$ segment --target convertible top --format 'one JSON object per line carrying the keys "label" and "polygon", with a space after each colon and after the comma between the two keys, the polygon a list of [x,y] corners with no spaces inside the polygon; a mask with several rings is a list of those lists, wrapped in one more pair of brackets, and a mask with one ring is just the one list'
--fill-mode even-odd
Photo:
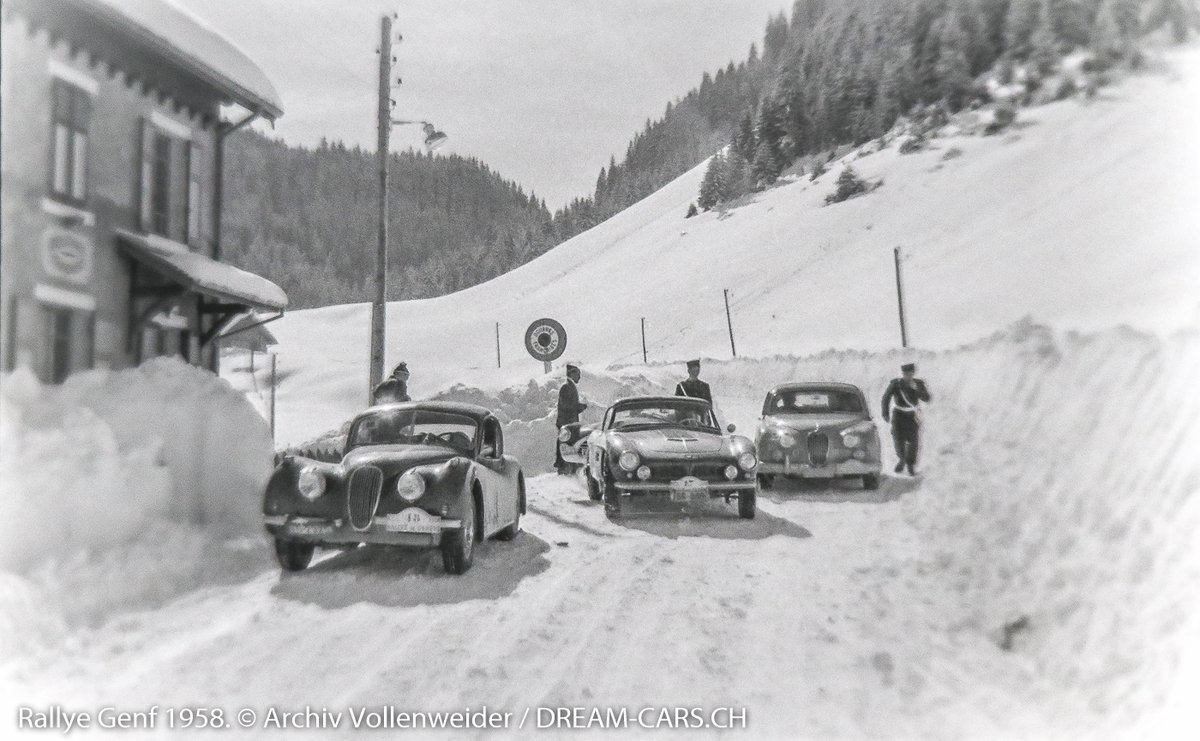
{"label": "convertible top", "polygon": [[414,401],[406,402],[381,404],[375,405],[359,413],[355,418],[369,412],[384,410],[425,410],[459,414],[470,417],[478,423],[492,415],[492,411],[478,404],[450,401]]}

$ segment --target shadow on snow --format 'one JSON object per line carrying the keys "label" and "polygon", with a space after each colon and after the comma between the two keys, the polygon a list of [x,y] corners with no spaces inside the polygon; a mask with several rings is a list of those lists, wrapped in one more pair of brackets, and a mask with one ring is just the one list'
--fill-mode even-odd
{"label": "shadow on snow", "polygon": [[879,489],[871,491],[862,489],[858,481],[835,479],[787,479],[776,476],[772,488],[760,491],[759,497],[775,503],[803,502],[881,504],[898,500],[901,496],[919,488],[920,482],[918,478],[885,476],[881,477]]}
{"label": "shadow on snow", "polygon": [[457,576],[448,574],[443,570],[440,552],[436,549],[417,550],[383,546],[362,546],[321,560],[303,572],[283,575],[271,593],[281,598],[331,608],[338,608],[361,602],[402,607],[426,604],[448,604],[478,599],[493,600],[510,595],[522,580],[545,571],[550,566],[546,554],[551,547],[542,540],[524,531],[512,542],[489,540],[476,546],[474,564],[467,573]]}

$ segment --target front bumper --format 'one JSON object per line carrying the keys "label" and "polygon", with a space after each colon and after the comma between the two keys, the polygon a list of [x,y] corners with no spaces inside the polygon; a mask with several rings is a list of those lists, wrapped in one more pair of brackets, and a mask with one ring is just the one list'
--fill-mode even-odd
{"label": "front bumper", "polygon": [[754,492],[757,487],[756,481],[733,481],[709,482],[702,485],[697,485],[687,488],[671,483],[632,481],[614,481],[618,494],[625,496],[637,495],[668,498],[672,501],[681,502],[732,497],[736,497],[742,492]]}
{"label": "front bumper", "polygon": [[879,462],[862,461],[855,459],[821,465],[816,465],[805,462],[794,462],[786,459],[782,462],[758,461],[757,474],[792,476],[802,478],[836,478],[846,476],[879,475],[880,471]]}
{"label": "front bumper", "polygon": [[361,531],[353,528],[346,519],[330,519],[285,515],[263,515],[263,522],[266,529],[272,536],[295,541],[323,544],[369,543],[417,547],[435,547],[440,545],[444,532],[461,529],[461,520],[425,515],[417,525],[403,521],[406,510],[399,513],[375,516],[367,529]]}

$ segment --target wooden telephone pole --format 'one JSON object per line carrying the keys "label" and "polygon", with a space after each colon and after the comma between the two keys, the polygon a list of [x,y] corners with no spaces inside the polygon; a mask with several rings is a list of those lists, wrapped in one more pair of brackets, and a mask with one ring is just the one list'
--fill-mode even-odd
{"label": "wooden telephone pole", "polygon": [[379,183],[378,200],[378,236],[375,278],[375,296],[371,310],[370,368],[368,394],[368,404],[372,403],[372,392],[383,380],[386,327],[386,310],[388,251],[388,161],[390,145],[391,111],[390,81],[392,58],[392,18],[385,15],[382,19],[379,52],[379,66],[377,124],[377,162]]}
{"label": "wooden telephone pole", "polygon": [[902,347],[907,348],[908,346],[905,316],[905,308],[902,283],[900,248],[895,246],[894,253],[895,274],[900,328],[901,333]]}

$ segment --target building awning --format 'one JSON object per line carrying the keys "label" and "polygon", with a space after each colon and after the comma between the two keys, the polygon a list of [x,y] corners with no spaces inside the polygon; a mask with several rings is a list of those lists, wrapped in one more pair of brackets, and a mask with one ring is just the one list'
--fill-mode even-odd
{"label": "building awning", "polygon": [[233,304],[242,304],[250,308],[281,312],[287,307],[288,300],[285,292],[270,280],[233,266],[192,251],[184,244],[154,235],[141,234],[124,230],[117,230],[118,242],[127,255],[187,290]]}

